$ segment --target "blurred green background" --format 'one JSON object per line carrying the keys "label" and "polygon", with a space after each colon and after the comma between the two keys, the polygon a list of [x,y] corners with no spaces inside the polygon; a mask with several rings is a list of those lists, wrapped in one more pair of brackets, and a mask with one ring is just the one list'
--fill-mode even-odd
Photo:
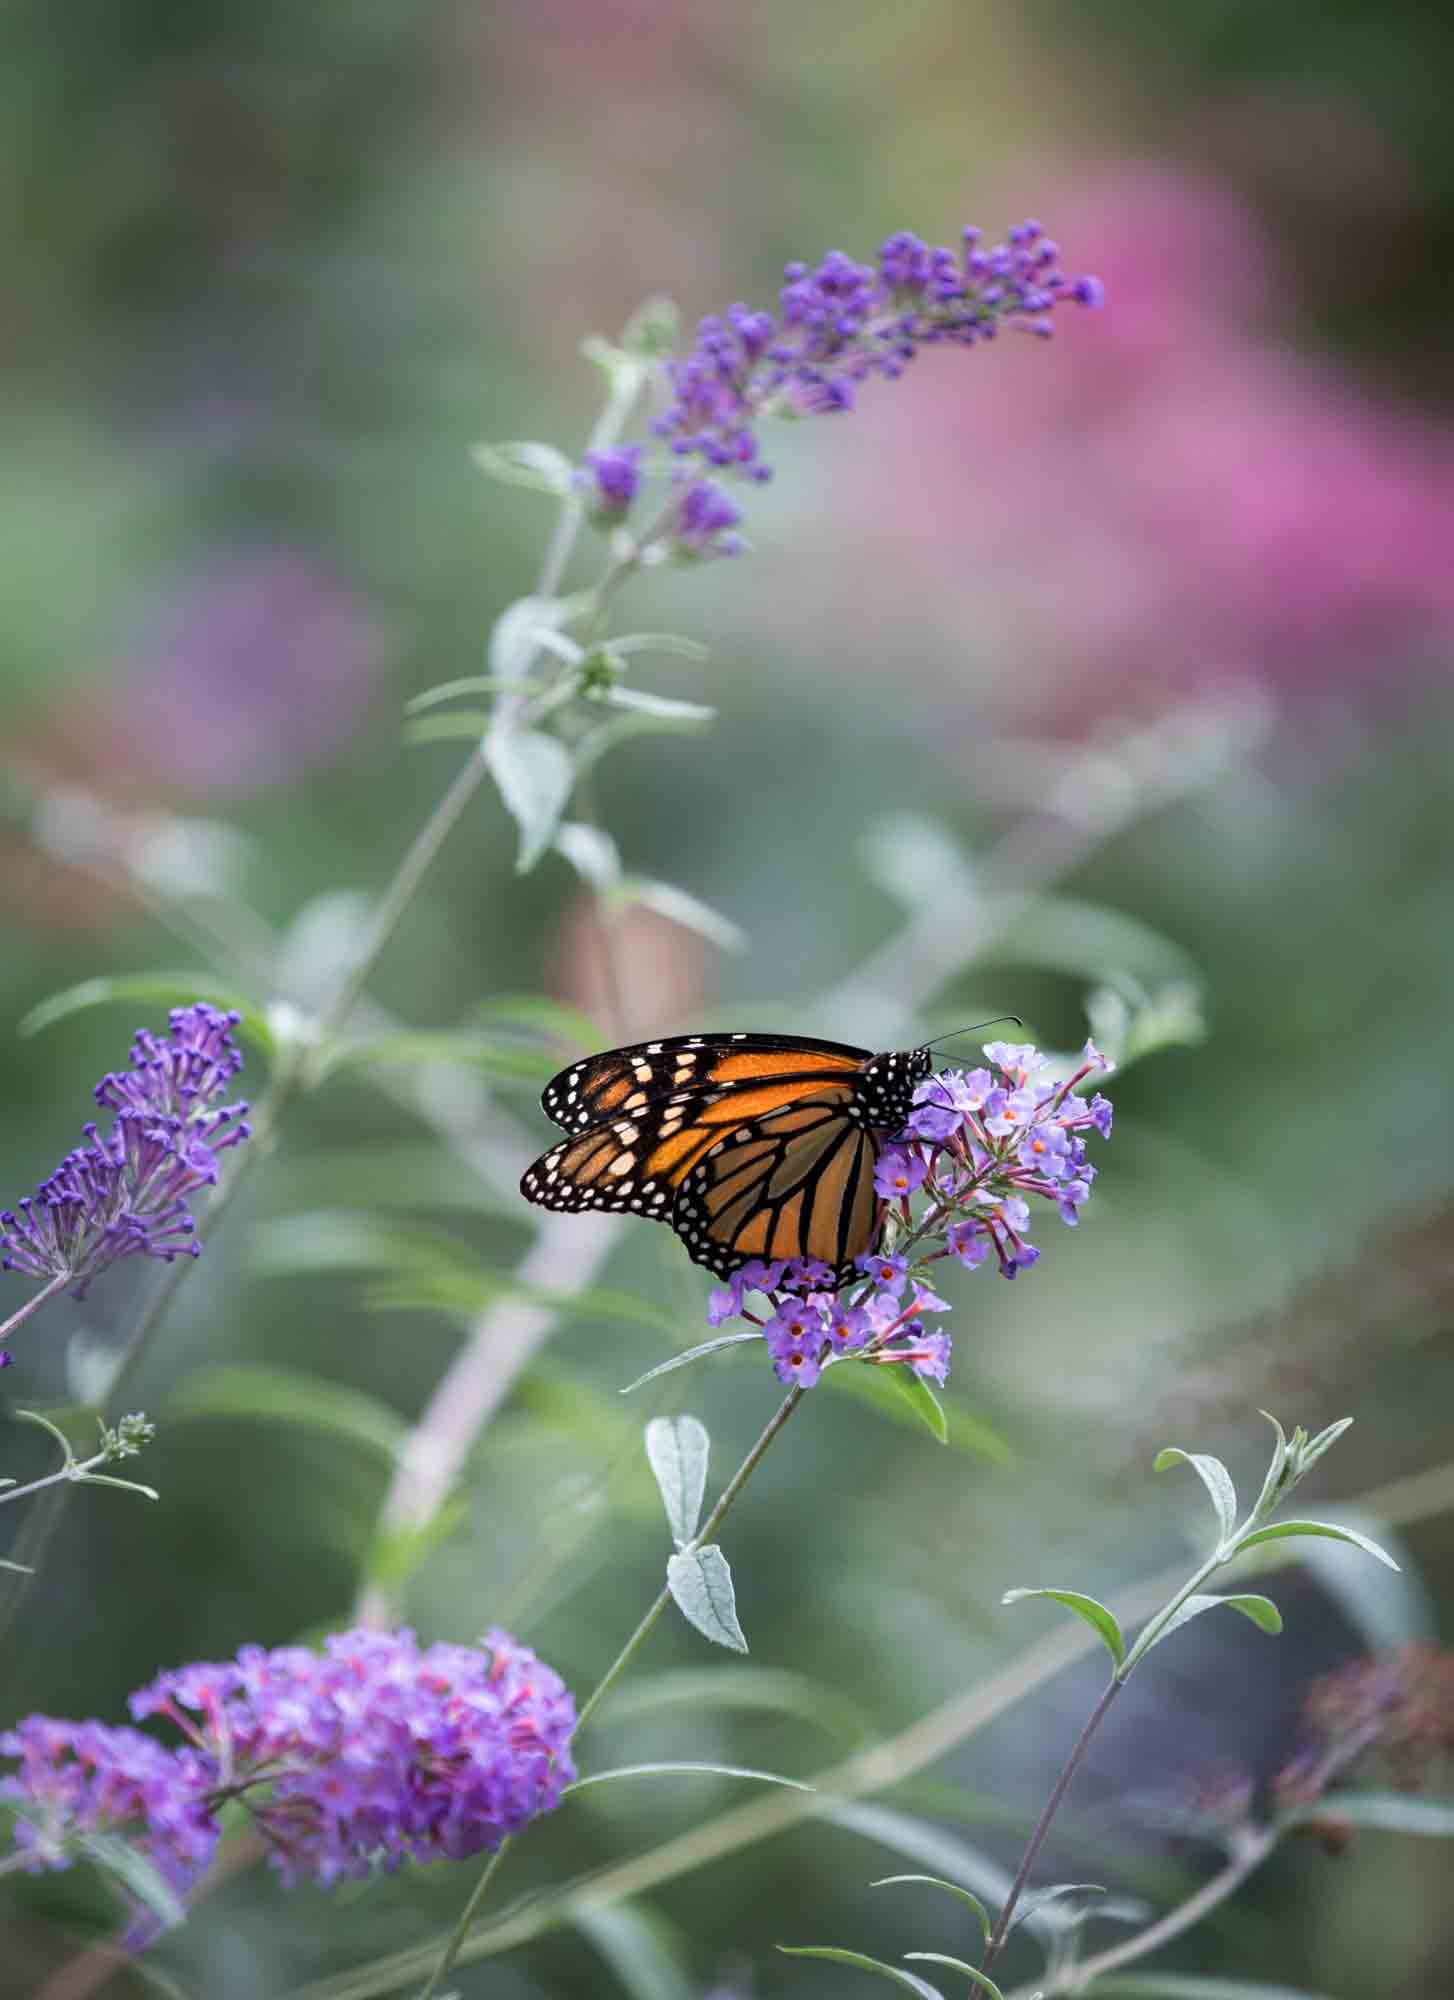
{"label": "blurred green background", "polygon": [[[1448,1075],[1454,1050],[1449,783],[1454,433],[1447,333],[1454,209],[1449,16],[1407,0],[1179,5],[837,0],[731,7],[676,0],[72,2],[7,8],[0,35],[13,197],[5,211],[0,669],[6,702],[0,998],[6,1200],[50,1171],[148,1005],[101,1008],[20,1040],[26,1010],[87,976],[186,965],[307,1006],[462,752],[400,743],[404,700],[481,664],[490,621],[533,581],[549,503],[483,481],[468,454],[478,438],[543,438],[578,451],[599,390],[577,347],[662,291],[692,320],[737,298],[770,303],[785,259],[1039,216],[1109,297],[1055,340],[933,356],[854,415],[782,436],[777,483],[751,499],[749,558],[634,584],[627,620],[708,638],[712,659],[642,679],[722,711],[704,735],[628,743],[600,767],[594,805],[632,870],[688,889],[745,933],[736,954],[641,908],[602,937],[580,884],[558,857],[521,879],[503,809],[481,797],[380,968],[371,997],[410,1026],[456,1026],[493,995],[545,991],[616,1031],[798,1022],[876,1045],[1014,1007],[1048,1047],[1078,1045],[1093,991],[1151,1050],[1113,1083],[1117,1130],[1081,1231],[1042,1224],[1043,1265],[1020,1285],[960,1277],[951,1450],[832,1392],[815,1398],[764,1469],[726,1534],[754,1661],[831,1688],[884,1733],[1007,1661],[1044,1627],[1039,1608],[999,1609],[1005,1587],[1047,1580],[1109,1593],[1186,1557],[1197,1500],[1148,1470],[1161,1443],[1223,1451],[1241,1478],[1261,1476],[1261,1404],[1290,1422],[1360,1421],[1320,1474],[1327,1506],[1454,1460]],[[312,1222],[315,1270],[297,1272],[299,1216],[374,1209],[453,1230],[483,1269],[509,1273],[535,1228],[502,1167],[547,1140],[530,1088],[394,1072],[340,1079],[303,1105],[171,1312],[136,1395],[163,1429],[142,1467],[163,1504],[78,1493],[7,1645],[4,1711],[121,1716],[125,1693],[164,1665],[315,1632],[353,1615],[388,1458],[319,1424],[195,1412],[222,1365],[303,1371],[415,1418],[467,1333],[460,1311],[378,1310]],[[665,1539],[636,1441],[654,1408],[696,1410],[723,1478],[774,1403],[766,1368],[734,1357],[621,1404],[617,1388],[702,1332],[703,1285],[664,1231],[623,1236],[604,1277],[657,1307],[661,1326],[576,1315],[516,1379],[402,1600],[425,1637],[467,1638],[499,1618],[585,1690],[656,1588]],[[1078,1782],[1044,1870],[1171,1902],[1212,1865],[1150,1809],[1229,1763],[1264,1777],[1287,1752],[1306,1681],[1375,1644],[1450,1636],[1454,1527],[1423,1500],[1403,1529],[1404,1585],[1380,1596],[1351,1557],[1278,1578],[1286,1638],[1197,1626],[1127,1694]],[[1342,1858],[1293,1847],[1164,1963],[1330,1995],[1428,1996],[1454,1985],[1447,1847],[1369,1832]],[[776,1958],[776,1941],[964,1950],[941,1904],[864,1886],[903,1862],[859,1834],[806,1827],[666,1887],[648,1905],[688,1993],[853,1994],[858,1975]],[[346,1897],[283,1891],[254,1868],[157,1952],[189,1993],[268,1995],[427,1937],[460,1906],[474,1871],[445,1866]],[[889,1799],[1009,1863],[1097,1686],[1087,1662]],[[809,1774],[836,1748],[824,1719],[694,1710],[604,1714],[587,1765],[690,1753]],[[505,1894],[640,1850],[730,1802],[709,1782],[593,1795],[533,1834]],[[5,1390],[21,1407],[75,1400],[155,1273],[121,1268],[23,1333]],[[108,1916],[95,1885],[60,1876],[8,1885],[7,1991],[29,1993]],[[455,1978],[462,1995],[642,1991],[569,1928]],[[678,1622],[655,1635],[639,1677],[720,1663]],[[6,1423],[6,1471],[35,1477],[49,1462],[23,1425]],[[931,981],[901,945],[926,912],[940,958]]]}

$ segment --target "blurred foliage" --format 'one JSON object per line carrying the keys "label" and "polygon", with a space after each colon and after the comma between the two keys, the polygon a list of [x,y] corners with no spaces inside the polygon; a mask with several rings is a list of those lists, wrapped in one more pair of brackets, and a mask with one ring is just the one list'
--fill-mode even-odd
{"label": "blurred foliage", "polygon": [[[1193,1500],[1152,1486],[1150,1456],[1173,1439],[1254,1473],[1256,1404],[1313,1426],[1355,1412],[1317,1510],[1446,1463],[1454,1370],[1446,1089],[1454,1054],[1449,626],[1416,641],[1380,611],[1346,622],[1352,668],[1314,645],[1205,663],[1267,685],[1236,713],[1162,663],[1205,610],[1174,592],[1219,524],[1197,514],[1198,465],[1123,574],[1093,535],[1120,502],[1091,433],[1122,382],[1077,324],[1028,359],[1003,342],[785,440],[781,480],[753,502],[753,556],[636,585],[625,617],[710,641],[709,661],[631,662],[636,684],[720,711],[704,730],[620,744],[594,773],[594,809],[630,883],[681,887],[746,935],[732,956],[643,900],[603,924],[564,858],[515,875],[515,828],[489,796],[468,813],[378,973],[357,1054],[298,1108],[173,1308],[134,1395],[161,1427],[144,1465],[160,1506],[76,1492],[6,1655],[6,1717],[36,1708],[119,1719],[125,1694],[166,1665],[337,1625],[370,1584],[397,1586],[422,1634],[465,1639],[499,1619],[585,1690],[659,1585],[663,1531],[639,1439],[650,1416],[701,1414],[723,1477],[772,1408],[774,1384],[744,1349],[616,1393],[704,1333],[705,1284],[663,1230],[628,1230],[479,1441],[434,1533],[379,1529],[396,1455],[487,1298],[517,1295],[535,1221],[512,1191],[542,1133],[532,1080],[559,1052],[636,1027],[792,1025],[869,1040],[909,990],[915,918],[954,908],[942,975],[912,1025],[936,1033],[1013,1007],[1048,1046],[1078,1044],[1090,995],[1146,1053],[1113,1082],[1118,1126],[1090,1212],[1021,1284],[962,1278],[948,1449],[856,1396],[816,1398],[723,1532],[756,1682],[680,1622],[662,1626],[589,1740],[591,1768],[673,1758],[810,1773],[1005,1664],[1025,1642],[999,1594],[1026,1576],[1078,1579],[1107,1597],[1184,1557]],[[90,1115],[90,1086],[163,1005],[136,988],[18,1039],[27,1014],[77,982],[195,966],[195,984],[312,1004],[462,751],[400,740],[411,696],[484,671],[490,622],[533,584],[552,501],[483,480],[469,453],[480,438],[542,438],[574,454],[598,390],[577,346],[664,289],[697,314],[770,294],[783,259],[913,226],[934,237],[1071,200],[1085,159],[1205,175],[1287,254],[1275,356],[1385,376],[1444,455],[1452,186],[1445,16],[1415,4],[876,7],[859,0],[723,11],[704,0],[310,5],[28,3],[0,23],[0,90],[11,140],[0,664],[10,720],[0,822],[8,943],[0,969],[3,1198],[33,1187]],[[1404,1531],[1408,1591],[1379,1598],[1329,1565],[1278,1578],[1283,1640],[1210,1619],[1140,1680],[1097,1743],[1047,1857],[1047,1878],[1090,1875],[1164,1905],[1208,1872],[1141,1804],[1230,1759],[1264,1775],[1283,1758],[1306,1680],[1379,1637],[1454,1636],[1452,1517],[1432,1503]],[[895,1858],[864,1822],[814,1825],[665,1886],[643,1907],[458,1974],[462,1995],[649,1990],[702,1992],[751,1964],[758,1995],[854,1993],[847,1971],[773,1956],[786,1937],[854,1937],[880,1958],[954,1939],[931,1890],[864,1899]],[[1370,1827],[1341,1861],[1297,1846],[1177,1950],[1177,1969],[1392,2000],[1445,1990],[1454,1972],[1445,1849]],[[331,1898],[241,1874],[157,1954],[188,1990],[243,2000],[415,1943],[458,1913],[470,1871],[441,1866]],[[1009,1864],[1097,1687],[1080,1666],[881,1802]],[[586,1792],[512,1857],[507,1897],[599,1867],[697,1824],[738,1795],[710,1779]],[[4,1394],[58,1410],[127,1327],[150,1274],[121,1268],[20,1335]],[[17,1993],[113,1916],[77,1873],[5,1886]],[[1073,637],[1117,593],[1168,608],[1125,674],[1094,678]],[[1346,539],[1266,594],[1331,592],[1402,524],[1353,512]],[[6,1475],[49,1470],[44,1437],[5,1423]],[[960,527],[944,465],[1002,532]],[[985,462],[959,413],[1009,411]],[[1042,517],[1084,524],[1042,569]],[[1008,574],[1060,625],[1017,623]],[[249,1092],[269,1073],[263,1037],[248,1045]]]}

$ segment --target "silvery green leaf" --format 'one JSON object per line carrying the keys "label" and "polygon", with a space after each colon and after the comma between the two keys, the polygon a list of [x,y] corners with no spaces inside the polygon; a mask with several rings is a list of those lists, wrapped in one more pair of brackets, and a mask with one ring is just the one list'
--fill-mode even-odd
{"label": "silvery green leaf", "polygon": [[29,1010],[18,1024],[17,1033],[24,1039],[80,1011],[104,1004],[153,1003],[170,1008],[201,1000],[241,1014],[237,1033],[267,1054],[274,1048],[274,1036],[261,1005],[205,972],[184,970],[90,978],[50,996]]}
{"label": "silvery green leaf", "polygon": [[1006,1606],[1029,1598],[1044,1597],[1056,1601],[1072,1611],[1095,1631],[1107,1648],[1118,1667],[1123,1663],[1126,1652],[1125,1642],[1118,1621],[1108,1607],[1086,1594],[1061,1588],[1042,1587],[1012,1589],[1003,1594],[1001,1601]]}
{"label": "silvery green leaf", "polygon": [[918,1962],[930,1962],[945,1966],[968,1978],[974,1986],[994,2000],[1005,2000],[1000,1987],[984,1972],[955,1957],[937,1952],[916,1951],[904,1954],[906,1959]]}
{"label": "silvery green leaf", "polygon": [[1330,1523],[1306,1520],[1273,1523],[1243,1536],[1235,1546],[1238,1553],[1273,1540],[1306,1536],[1321,1537],[1347,1543],[1362,1550],[1393,1570],[1400,1566],[1370,1538],[1353,1529]]}
{"label": "silvery green leaf", "polygon": [[590,886],[603,893],[615,889],[622,877],[619,851],[613,839],[599,828],[584,822],[563,822],[557,830],[554,846]]}
{"label": "silvery green leaf", "polygon": [[989,1940],[993,1927],[993,1920],[985,1904],[973,1893],[960,1885],[932,1875],[909,1873],[876,1879],[868,1885],[873,1888],[906,1884],[921,1884],[944,1889],[969,1905],[978,1919],[985,1942]]}
{"label": "silvery green leaf", "polygon": [[649,1382],[714,1353],[733,1346],[761,1341],[762,1335],[756,1329],[719,1336],[684,1351],[647,1371],[619,1391],[623,1395],[632,1393]]}
{"label": "silvery green leaf", "polygon": [[1175,1447],[1167,1447],[1158,1454],[1152,1468],[1159,1473],[1175,1463],[1186,1463],[1198,1474],[1207,1490],[1217,1517],[1219,1529],[1219,1545],[1226,1543],[1236,1528],[1238,1516],[1235,1488],[1229,1473],[1223,1462],[1212,1456],[1187,1452]]}
{"label": "silvery green leaf", "polygon": [[1275,1431],[1275,1442],[1267,1473],[1253,1513],[1253,1520],[1261,1520],[1274,1508],[1284,1489],[1284,1477],[1287,1469],[1289,1453],[1288,1441],[1279,1420],[1264,1410],[1259,1412]]}
{"label": "silvery green leaf", "polygon": [[610,640],[610,650],[624,659],[638,653],[647,653],[675,656],[695,661],[703,661],[709,657],[709,648],[700,641],[680,634],[651,632],[624,635]]}
{"label": "silvery green leaf", "polygon": [[1271,1600],[1256,1594],[1223,1595],[1211,1594],[1194,1594],[1185,1600],[1157,1633],[1153,1643],[1158,1644],[1195,1618],[1220,1605],[1226,1605],[1239,1611],[1266,1633],[1275,1634],[1282,1630],[1281,1615]]}
{"label": "silvery green leaf", "polygon": [[573,748],[578,770],[586,771],[618,744],[642,735],[677,734],[700,726],[700,717],[685,721],[679,717],[630,709],[602,722],[582,735]]}
{"label": "silvery green leaf", "polygon": [[516,681],[502,680],[490,675],[472,675],[458,678],[439,684],[412,697],[404,705],[404,715],[411,716],[418,715],[445,702],[466,695],[502,693],[521,684]]}
{"label": "silvery green leaf", "polygon": [[851,1831],[970,1890],[992,1907],[1003,1905],[1010,1886],[1010,1876],[996,1861],[939,1823],[898,1809],[857,1801],[842,1801],[821,1806],[816,1815],[837,1827]]}
{"label": "silvery green leaf", "polygon": [[1352,1425],[1354,1420],[1351,1416],[1334,1422],[1308,1441],[1301,1455],[1301,1470],[1310,1469]]}
{"label": "silvery green leaf", "polygon": [[581,341],[580,350],[584,358],[600,369],[610,386],[613,398],[622,403],[632,397],[648,377],[649,369],[646,359],[598,335],[588,335]]}
{"label": "silvery green leaf", "polygon": [[63,1454],[65,1466],[67,1470],[77,1462],[70,1442],[63,1431],[47,1417],[35,1411],[17,1408],[13,1413],[16,1417],[33,1423],[46,1430],[59,1446]]}
{"label": "silvery green leaf", "polygon": [[1104,1896],[1106,1892],[1104,1885],[1089,1883],[1061,1883],[1026,1892],[1018,1901],[1006,1934],[1010,1935],[1019,1926],[1047,1907],[1072,1895]]}
{"label": "silvery green leaf", "polygon": [[575,1794],[592,1787],[622,1779],[680,1775],[704,1775],[750,1780],[778,1785],[808,1793],[816,1790],[812,1785],[778,1774],[757,1769],[696,1761],[668,1761],[625,1766],[583,1776],[564,1788],[566,1794]]}
{"label": "silvery green leaf", "polygon": [[614,685],[601,689],[599,698],[605,704],[655,718],[684,728],[709,722],[715,719],[718,710],[709,706],[667,697],[629,687]]}
{"label": "silvery green leaf", "polygon": [[723,951],[740,951],[746,947],[746,934],[727,918],[696,897],[674,885],[642,877],[626,877],[618,886],[615,899],[624,906],[641,905],[711,942]]}
{"label": "silvery green leaf", "polygon": [[895,1966],[851,1950],[829,1947],[791,1947],[779,1945],[775,1948],[785,1955],[820,1959],[875,1973],[919,1996],[919,2000],[944,2000],[941,1992],[926,1981]]}
{"label": "silvery green leaf", "polygon": [[709,1455],[709,1436],[704,1426],[692,1415],[655,1417],[645,1427],[645,1449],[662,1498],[671,1532],[679,1548],[692,1539],[699,1523]]}
{"label": "silvery green leaf", "polygon": [[481,471],[497,481],[561,497],[571,491],[574,468],[564,454],[551,444],[528,442],[480,443],[471,448],[470,456]]}
{"label": "silvery green leaf", "polygon": [[749,1648],[738,1622],[730,1567],[720,1548],[714,1545],[671,1556],[667,1565],[667,1584],[673,1598],[690,1624],[714,1642],[744,1654]]}
{"label": "silvery green leaf", "polygon": [[149,1859],[136,1847],[116,1834],[92,1833],[81,1836],[78,1845],[81,1852],[98,1867],[116,1878],[129,1895],[142,1903],[168,1930],[185,1921],[185,1910],[178,1896]]}
{"label": "silvery green leaf", "polygon": [[[1402,1567],[1393,1571],[1383,1565],[1348,1564],[1335,1543],[1314,1538],[1306,1539],[1298,1558],[1361,1634],[1367,1651],[1377,1653],[1436,1638],[1438,1622],[1426,1582],[1397,1535],[1387,1540],[1387,1550]],[[1364,1518],[1340,1508],[1334,1518],[1339,1524],[1365,1528]]]}
{"label": "silvery green leaf", "polygon": [[1397,1792],[1339,1792],[1293,1812],[1292,1823],[1327,1818],[1346,1820],[1349,1824],[1425,1837],[1454,1837],[1454,1799]]}
{"label": "silvery green leaf", "polygon": [[499,734],[486,734],[483,753],[505,804],[521,830],[516,872],[525,873],[532,869],[553,842],[576,775],[571,757],[559,739],[536,730],[506,730]]}
{"label": "silvery green leaf", "polygon": [[558,629],[574,607],[568,600],[527,595],[511,603],[500,615],[493,626],[489,641],[487,662],[491,678],[506,684],[517,684],[529,671],[540,652],[540,633]]}

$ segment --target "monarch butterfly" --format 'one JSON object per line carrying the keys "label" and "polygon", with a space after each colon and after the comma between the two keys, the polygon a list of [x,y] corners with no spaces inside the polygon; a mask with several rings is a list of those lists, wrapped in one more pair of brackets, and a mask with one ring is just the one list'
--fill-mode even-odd
{"label": "monarch butterfly", "polygon": [[662,1039],[601,1053],[571,1065],[548,1083],[541,1100],[545,1113],[568,1133],[528,1169],[520,1184],[525,1199],[551,1210],[605,1209],[668,1222],[694,1261],[727,1278],[749,1260],[811,1258],[831,1268],[835,1285],[845,1283],[875,1234],[879,1210],[873,1179],[881,1145],[907,1121],[916,1086],[932,1072],[931,1047],[881,1053],[831,1041],[738,1033]]}

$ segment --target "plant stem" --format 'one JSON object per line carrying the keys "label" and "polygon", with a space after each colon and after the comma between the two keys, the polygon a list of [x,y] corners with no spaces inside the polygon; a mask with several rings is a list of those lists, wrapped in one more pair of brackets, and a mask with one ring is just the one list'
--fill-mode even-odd
{"label": "plant stem", "polygon": [[4,1343],[17,1328],[53,1296],[71,1282],[71,1274],[63,1273],[50,1279],[43,1288],[28,1300],[0,1326],[0,1344]]}
{"label": "plant stem", "polygon": [[[763,1457],[807,1391],[794,1387],[780,1405],[718,1499],[697,1535],[684,1547],[683,1554],[709,1543]],[[433,2000],[453,1967],[506,1852],[514,1841],[506,1836],[489,1859],[417,2000]],[[664,1586],[580,1709],[570,1740],[571,1744],[640,1649],[670,1602],[670,1590]]]}
{"label": "plant stem", "polygon": [[1006,1940],[1015,1909],[1064,1795],[1092,1739],[1116,1695],[1124,1684],[1120,1677],[1113,1675],[1086,1722],[1059,1775],[1034,1827],[982,1959],[981,1969],[987,1971]]}

